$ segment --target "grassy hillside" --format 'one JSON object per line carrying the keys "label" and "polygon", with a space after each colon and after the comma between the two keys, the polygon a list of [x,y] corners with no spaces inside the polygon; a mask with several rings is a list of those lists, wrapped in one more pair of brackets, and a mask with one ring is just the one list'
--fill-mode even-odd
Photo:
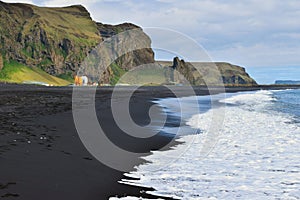
{"label": "grassy hillside", "polygon": [[36,17],[31,18],[31,20],[27,22],[23,28],[23,35],[31,34],[32,27],[39,21],[40,26],[45,30],[48,35],[54,39],[61,40],[67,38],[74,42],[76,44],[91,46],[96,45],[100,40],[99,31],[98,33],[97,27],[94,21],[92,21],[87,10],[81,6],[71,6],[63,8],[49,8],[43,7],[31,6]]}
{"label": "grassy hillside", "polygon": [[38,67],[50,74],[55,76],[73,73],[77,70],[80,64],[90,50],[102,40],[96,23],[92,20],[88,11],[83,7],[79,5],[60,8],[56,8],[38,7],[33,5],[16,3],[5,3],[0,1],[0,34],[1,38],[0,45],[0,54],[7,60],[15,60],[20,61],[26,65],[32,67]]}
{"label": "grassy hillside", "polygon": [[146,67],[138,68],[132,70],[128,72],[122,76],[119,83],[123,84],[138,85],[162,85],[166,83],[165,70],[163,67],[157,66],[156,67],[153,63],[152,67],[151,65]]}
{"label": "grassy hillside", "polygon": [[10,61],[12,62],[5,62],[3,68],[0,72],[0,81],[5,82],[19,83],[23,83],[24,81],[28,81],[43,82],[51,85],[58,86],[64,86],[70,84],[70,82],[50,75],[42,70],[36,67],[31,68],[21,64],[15,61]]}
{"label": "grassy hillside", "polygon": [[[35,69],[36,66],[51,75],[70,81],[77,72],[88,54],[95,47],[106,38],[110,37],[124,31],[136,29],[136,31],[126,34],[125,38],[113,44],[111,48],[113,51],[120,52],[126,50],[126,45],[120,45],[124,42],[129,41],[133,38],[147,48],[134,51],[121,56],[116,60],[114,65],[94,79],[101,77],[100,83],[108,84],[109,83],[114,84],[118,81],[119,77],[134,66],[154,62],[154,54],[151,48],[151,39],[143,32],[141,28],[131,23],[127,23],[116,25],[109,25],[95,22],[91,17],[87,9],[80,5],[64,7],[39,7],[34,5],[19,3],[5,3],[0,0],[0,58],[7,60],[20,62]],[[102,58],[107,55],[101,55]]]}

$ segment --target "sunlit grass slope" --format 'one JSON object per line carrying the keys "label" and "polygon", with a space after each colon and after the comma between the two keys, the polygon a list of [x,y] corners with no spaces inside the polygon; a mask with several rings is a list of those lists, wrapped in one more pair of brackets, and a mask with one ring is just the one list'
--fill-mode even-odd
{"label": "sunlit grass slope", "polygon": [[35,67],[31,68],[15,61],[10,61],[12,62],[5,62],[3,68],[0,72],[0,81],[5,82],[17,83],[30,82],[41,82],[56,86],[64,86],[70,84],[70,82],[59,78],[54,76],[52,76],[40,69]]}

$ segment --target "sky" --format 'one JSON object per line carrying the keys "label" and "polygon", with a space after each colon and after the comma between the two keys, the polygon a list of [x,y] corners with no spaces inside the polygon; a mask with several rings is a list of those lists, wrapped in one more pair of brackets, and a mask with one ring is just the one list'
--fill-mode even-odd
{"label": "sky", "polygon": [[[64,6],[76,4],[82,4],[90,11],[93,19],[100,22],[114,24],[129,22],[136,24],[144,28],[151,27],[159,27],[172,30],[179,32],[195,41],[205,49],[213,61],[224,61],[243,66],[247,68],[252,68],[254,75],[256,70],[261,71],[261,68],[280,67],[283,69],[295,69],[300,76],[300,0],[242,0],[171,0],[73,0],[20,0],[19,2],[33,3],[39,6]],[[169,55],[156,51],[156,59],[165,59],[170,60],[173,55]],[[17,2],[14,0],[3,0],[6,2]],[[161,41],[152,41],[155,43]]]}

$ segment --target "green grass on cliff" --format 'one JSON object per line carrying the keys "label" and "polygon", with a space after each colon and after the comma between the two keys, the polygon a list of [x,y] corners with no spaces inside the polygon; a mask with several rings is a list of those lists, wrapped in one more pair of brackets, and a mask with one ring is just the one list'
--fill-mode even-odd
{"label": "green grass on cliff", "polygon": [[110,80],[110,84],[112,85],[116,85],[121,77],[127,72],[115,63],[114,63],[110,65],[110,67],[112,71],[112,76]]}
{"label": "green grass on cliff", "polygon": [[46,32],[48,37],[50,37],[55,40],[60,40],[65,38],[69,39],[77,44],[83,45],[92,46],[96,45],[100,40],[99,32],[95,23],[90,17],[88,12],[79,6],[73,6],[61,8],[52,8],[32,6],[31,7],[36,15],[26,22],[23,29],[23,34],[30,34],[30,33],[38,21],[40,25]]}
{"label": "green grass on cliff", "polygon": [[123,75],[120,80],[120,83],[134,85],[161,85],[165,83],[166,83],[166,81],[165,72],[163,68],[153,67],[154,68],[149,67],[146,67],[142,68],[137,68],[130,71]]}
{"label": "green grass on cliff", "polygon": [[67,73],[58,75],[57,77],[61,79],[65,80],[71,83],[74,83],[74,79],[72,73],[70,72]]}
{"label": "green grass on cliff", "polygon": [[70,84],[70,82],[57,77],[52,76],[40,69],[35,67],[36,68],[31,68],[15,61],[11,61],[9,62],[5,62],[3,68],[0,72],[0,81],[5,82],[18,83],[22,83],[26,81],[31,81],[42,82],[50,84],[56,86],[64,86]]}

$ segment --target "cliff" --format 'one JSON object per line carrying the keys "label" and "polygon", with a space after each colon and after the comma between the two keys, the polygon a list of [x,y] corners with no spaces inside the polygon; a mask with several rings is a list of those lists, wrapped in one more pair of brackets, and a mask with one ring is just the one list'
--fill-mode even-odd
{"label": "cliff", "polygon": [[277,85],[300,85],[300,80],[296,81],[298,80],[276,80],[275,83]]}
{"label": "cliff", "polygon": [[[111,48],[114,52],[111,54],[120,52],[119,53],[127,51],[127,48],[142,43],[146,48],[136,50],[129,52],[124,55],[117,55],[118,59],[115,60],[105,72],[100,75],[100,83],[107,83],[116,84],[120,77],[128,71],[133,68],[141,65],[155,62],[154,57],[154,53],[151,48],[151,39],[145,34],[141,28],[133,24],[129,23],[125,23],[117,25],[111,25],[107,24],[97,23],[98,30],[103,39],[111,38],[113,36],[122,33],[120,37],[117,38],[115,42],[111,42]],[[120,45],[120,40],[124,40],[122,45]],[[134,41],[134,44],[131,43]],[[135,31],[128,31],[133,30]]]}
{"label": "cliff", "polygon": [[[79,69],[82,64],[86,64],[87,68],[81,72],[96,75],[89,78],[93,81],[97,81],[104,84],[116,84],[121,76],[136,66],[153,63],[153,67],[158,65],[155,70],[149,68],[145,68],[142,76],[140,72],[136,72],[132,75],[127,76],[128,81],[133,84],[137,82],[151,82],[152,80],[161,84],[166,84],[183,83],[187,81],[193,85],[215,84],[222,81],[227,85],[256,85],[256,83],[246,72],[244,68],[226,63],[189,63],[179,59],[175,58],[173,62],[155,62],[154,58],[154,54],[151,48],[151,39],[145,34],[141,28],[131,23],[127,23],[116,25],[109,25],[93,21],[88,11],[82,5],[77,5],[60,8],[56,8],[38,7],[33,5],[17,3],[5,3],[0,1],[0,81],[4,77],[5,81],[11,79],[10,73],[22,68],[29,66],[35,72],[40,72],[39,68],[51,75],[71,81],[73,76]],[[86,59],[96,46],[119,33],[122,35],[109,44],[109,47],[97,53],[97,62],[103,62],[105,67],[101,69],[88,63],[92,60]],[[129,46],[139,46],[143,49],[134,50],[124,54]],[[117,59],[112,62],[106,57],[113,54]],[[221,80],[219,80],[218,72],[221,72]],[[7,69],[10,65],[12,69]],[[212,66],[216,65],[217,69]],[[106,64],[109,65],[106,69]]]}
{"label": "cliff", "polygon": [[117,79],[120,74],[113,74],[117,71],[129,69],[137,65],[150,62],[154,62],[154,54],[151,48],[151,41],[149,37],[143,33],[141,28],[132,24],[127,23],[114,26],[97,23],[92,20],[88,11],[83,6],[78,5],[60,8],[56,8],[38,7],[33,5],[16,3],[11,4],[0,1],[0,51],[4,61],[8,61],[12,60],[31,67],[37,67],[42,69],[52,75],[71,78],[79,68],[81,63],[92,49],[107,37],[129,29],[140,29],[149,48],[130,53],[119,58],[114,65],[107,70],[105,82],[110,82],[112,78]]}
{"label": "cliff", "polygon": [[189,83],[192,85],[217,85],[215,84],[223,83],[228,86],[248,86],[257,85],[256,81],[250,77],[245,68],[235,65],[229,63],[221,62],[186,62],[183,60],[181,60],[176,56],[172,62],[164,61],[157,61],[157,63],[165,68],[166,82],[173,83],[183,83],[181,84]]}
{"label": "cliff", "polygon": [[3,62],[2,55],[0,55],[0,72],[2,70],[3,66]]}

